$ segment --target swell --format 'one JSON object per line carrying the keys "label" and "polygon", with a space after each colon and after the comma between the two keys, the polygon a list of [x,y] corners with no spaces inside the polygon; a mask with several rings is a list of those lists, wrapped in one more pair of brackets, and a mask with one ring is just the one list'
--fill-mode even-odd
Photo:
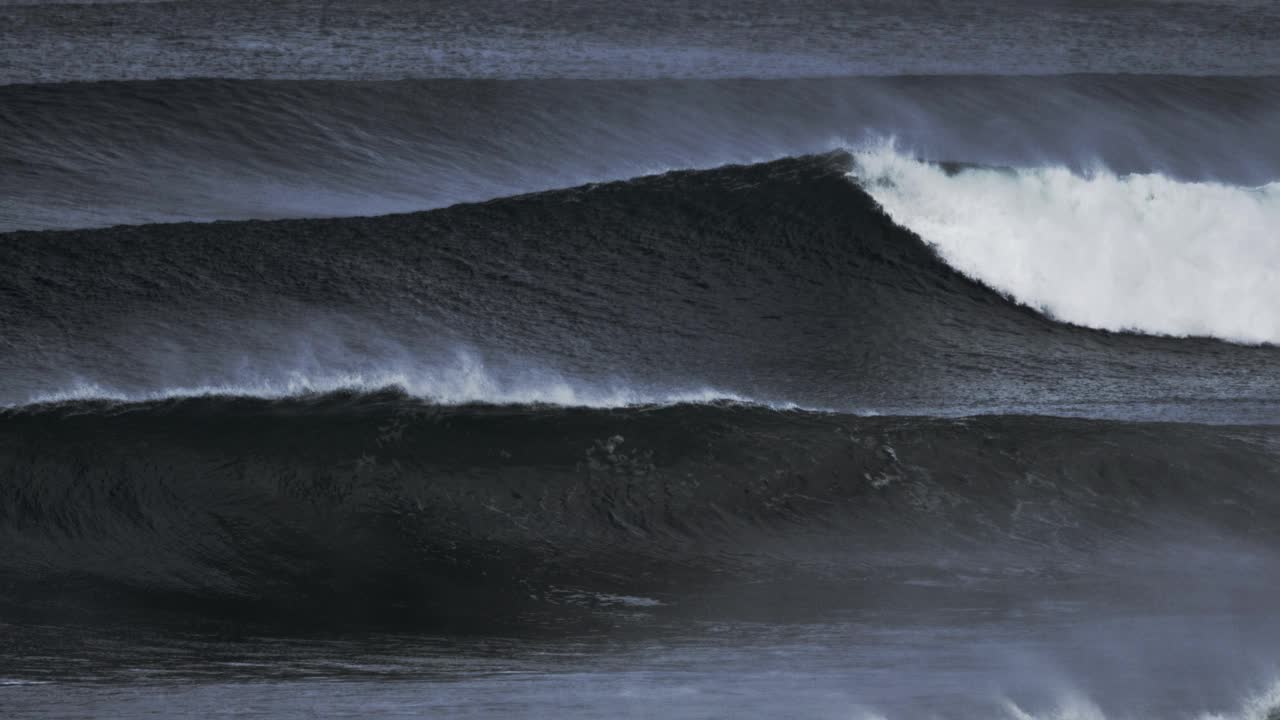
{"label": "swell", "polygon": [[932,4],[864,3],[834,6],[818,0],[800,0],[786,5],[754,0],[714,9],[668,0],[627,8],[598,0],[577,0],[568,8],[485,0],[444,0],[427,5],[390,0],[345,4],[307,0],[280,4],[229,0],[193,4],[176,12],[172,3],[20,3],[3,8],[0,19],[10,31],[0,38],[0,83],[207,76],[212,77],[373,79],[417,77],[510,78],[800,77],[905,73],[1022,73],[1113,72],[1211,74],[1280,73],[1275,43],[1280,15],[1268,0],[1098,3],[1005,4],[995,12],[982,0]]}
{"label": "swell", "polygon": [[13,612],[121,614],[154,607],[212,617],[433,623],[497,622],[593,593],[657,598],[678,605],[687,594],[735,580],[754,583],[849,582],[882,595],[923,581],[936,587],[999,588],[1010,578],[1033,579],[1038,590],[1079,577],[1118,583],[1137,566],[1147,582],[1175,557],[1178,572],[1224,573],[1211,549],[1234,544],[1274,553],[1278,439],[1274,429],[1110,422],[1011,416],[962,419],[874,418],[717,404],[602,410],[517,406],[440,407],[387,393],[276,400],[209,398],[135,404],[71,403],[0,413],[0,534],[7,548],[0,565],[0,599]]}
{"label": "swell", "polygon": [[1061,324],[1007,299],[950,267],[916,235],[898,226],[847,175],[852,158],[835,154],[574,188],[422,213],[370,218],[140,226],[76,232],[10,234],[0,239],[2,339],[0,401],[12,405],[52,398],[99,396],[132,399],[207,392],[273,395],[392,384],[439,402],[551,402],[604,405],[721,397],[846,411],[945,414],[1024,412],[1115,417],[1267,422],[1276,420],[1276,348],[1103,332]]}
{"label": "swell", "polygon": [[1075,170],[1105,167],[1116,173],[1158,172],[1174,178],[1256,185],[1280,178],[1280,152],[1269,139],[1280,120],[1280,79],[1273,77],[1214,77],[1103,75],[1030,77],[948,75],[769,80],[431,80],[386,82],[183,80],[0,86],[0,123],[7,139],[0,151],[0,231],[194,220],[370,215],[418,210],[599,181],[618,180],[673,169],[704,168],[819,152],[894,136],[902,149],[924,159],[1014,167],[1061,166]]}

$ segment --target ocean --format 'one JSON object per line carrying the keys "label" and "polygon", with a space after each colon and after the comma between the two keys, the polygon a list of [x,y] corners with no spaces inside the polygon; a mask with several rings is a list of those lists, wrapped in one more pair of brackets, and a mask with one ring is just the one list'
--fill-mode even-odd
{"label": "ocean", "polygon": [[385,717],[1276,720],[1280,715],[1280,83],[1280,4],[1262,0],[715,2],[136,1],[0,1],[0,718]]}

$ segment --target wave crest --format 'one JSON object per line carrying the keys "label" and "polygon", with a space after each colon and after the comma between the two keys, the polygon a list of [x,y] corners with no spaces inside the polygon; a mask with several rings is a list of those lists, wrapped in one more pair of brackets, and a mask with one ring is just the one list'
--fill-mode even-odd
{"label": "wave crest", "polygon": [[571,380],[551,371],[531,369],[508,375],[492,371],[478,356],[459,350],[451,362],[368,372],[340,372],[317,376],[296,370],[258,379],[167,387],[149,391],[130,391],[94,381],[81,380],[62,390],[34,394],[25,402],[12,404],[8,407],[86,401],[105,401],[135,403],[184,398],[221,397],[251,397],[269,399],[327,395],[342,392],[371,393],[390,389],[441,406],[484,405],[538,405],[603,409],[640,406],[722,402],[768,404],[709,387],[646,388],[620,382],[601,384]]}
{"label": "wave crest", "polygon": [[953,171],[941,165],[917,160],[886,143],[855,153],[853,173],[894,221],[917,233],[957,270],[1059,320],[1098,329],[1176,336],[1201,336],[1254,344],[1280,342],[1280,182],[1249,188],[1211,182],[1180,182],[1158,174],[1118,175],[1101,169],[1083,176],[1060,166],[1014,169],[963,167]]}

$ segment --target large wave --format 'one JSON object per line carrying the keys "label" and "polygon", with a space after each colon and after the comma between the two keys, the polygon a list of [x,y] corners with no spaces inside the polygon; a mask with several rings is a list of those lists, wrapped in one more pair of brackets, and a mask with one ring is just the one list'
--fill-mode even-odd
{"label": "large wave", "polygon": [[496,622],[510,610],[559,607],[568,591],[676,599],[722,583],[852,582],[854,586],[983,592],[1055,588],[1070,594],[1084,577],[1122,584],[1131,567],[1142,567],[1146,581],[1164,572],[1200,574],[1201,593],[1182,587],[1186,602],[1252,602],[1275,569],[1256,549],[1275,547],[1276,429],[1012,417],[967,419],[875,418],[722,405],[603,410],[536,407],[439,407],[393,393],[276,400],[203,398],[120,406],[89,401],[0,413],[0,606],[11,612],[124,611],[159,608],[227,616],[243,612],[278,620],[332,618],[342,621]]}
{"label": "large wave", "polygon": [[0,238],[2,338],[0,404],[97,396],[128,400],[223,393],[271,396],[395,385],[436,402],[548,403],[605,406],[720,398],[856,412],[946,414],[1019,412],[1246,422],[1276,420],[1276,349],[1103,332],[1060,324],[1018,305],[949,266],[916,235],[894,223],[848,174],[853,159],[835,154],[587,186],[414,214],[367,218],[137,226],[72,232],[16,233]]}

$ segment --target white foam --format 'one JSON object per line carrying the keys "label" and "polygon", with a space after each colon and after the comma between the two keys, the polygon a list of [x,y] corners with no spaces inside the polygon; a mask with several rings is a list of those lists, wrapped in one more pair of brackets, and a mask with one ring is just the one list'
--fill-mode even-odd
{"label": "white foam", "polygon": [[1070,696],[1062,699],[1056,707],[1046,713],[1034,714],[1025,710],[1012,701],[1005,700],[1004,709],[1010,720],[1107,720],[1106,716],[1099,707],[1087,698],[1080,696]]}
{"label": "white foam", "polygon": [[[1067,694],[1053,707],[1045,711],[1031,712],[1008,700],[1002,702],[1005,715],[1009,720],[1108,720],[1108,716],[1089,698],[1078,694]],[[1197,716],[1197,720],[1269,720],[1280,708],[1280,682],[1274,682],[1259,693],[1245,697],[1237,708],[1225,713],[1217,712],[1206,712]]]}
{"label": "white foam", "polygon": [[409,395],[441,405],[489,404],[494,405],[549,405],[573,407],[604,408],[720,402],[751,403],[789,410],[790,406],[764,404],[739,395],[709,387],[645,388],[622,382],[596,383],[569,380],[554,372],[526,370],[506,376],[493,371],[473,355],[459,352],[452,362],[435,366],[403,367],[374,372],[319,374],[280,372],[255,377],[136,391],[89,379],[79,379],[60,390],[35,394],[19,405],[97,400],[140,402],[192,397],[236,396],[275,399],[345,391],[368,392],[394,388]]}
{"label": "white foam", "polygon": [[646,597],[599,592],[562,590],[562,598],[569,603],[580,605],[609,607],[616,606],[635,608],[648,608],[666,605],[667,604],[657,599]]}
{"label": "white foam", "polygon": [[1060,167],[1001,170],[970,167],[950,176],[938,165],[921,161],[886,143],[854,152],[853,174],[896,222],[916,232],[957,270],[1059,320],[1099,329],[1179,336],[1209,336],[1242,343],[1280,343],[1280,181],[1254,188],[1207,182],[1181,182],[1156,174],[1118,176],[1101,169],[1083,176]]}
{"label": "white foam", "polygon": [[1201,715],[1199,720],[1267,720],[1280,710],[1280,681],[1276,681],[1257,694],[1247,697],[1236,712],[1228,714],[1208,713]]}

